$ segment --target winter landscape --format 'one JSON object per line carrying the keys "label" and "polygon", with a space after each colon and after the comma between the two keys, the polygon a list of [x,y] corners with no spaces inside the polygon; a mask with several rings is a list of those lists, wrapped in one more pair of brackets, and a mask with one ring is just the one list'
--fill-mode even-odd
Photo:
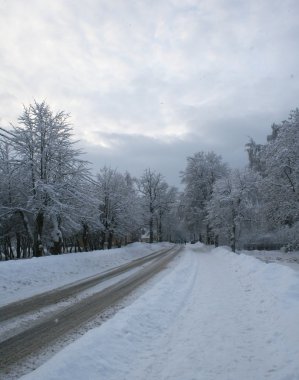
{"label": "winter landscape", "polygon": [[0,223],[0,379],[183,380],[299,380],[299,54],[298,1],[173,0],[149,1],[94,0],[80,1],[54,0],[0,1]]}

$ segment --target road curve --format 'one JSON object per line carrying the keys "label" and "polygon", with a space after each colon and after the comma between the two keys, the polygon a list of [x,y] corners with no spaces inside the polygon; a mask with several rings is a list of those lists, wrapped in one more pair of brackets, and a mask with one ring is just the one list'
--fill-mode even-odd
{"label": "road curve", "polygon": [[165,267],[166,264],[180,251],[181,247],[174,247],[163,254],[157,254],[147,265],[128,277],[68,307],[44,319],[38,324],[2,342],[0,346],[0,375],[9,373],[11,367],[24,360],[28,356],[38,352],[42,349],[52,344],[66,334],[97,316],[108,307],[112,305],[144,282]]}

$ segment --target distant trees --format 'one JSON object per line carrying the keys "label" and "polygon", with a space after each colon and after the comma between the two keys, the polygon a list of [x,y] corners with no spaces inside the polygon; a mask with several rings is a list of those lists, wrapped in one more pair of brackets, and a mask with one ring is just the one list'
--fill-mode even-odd
{"label": "distant trees", "polygon": [[97,177],[97,195],[100,202],[99,211],[99,217],[103,227],[101,231],[101,247],[104,248],[106,242],[109,250],[112,247],[113,239],[120,240],[130,234],[135,234],[141,228],[140,203],[136,193],[135,182],[131,177],[129,173],[122,174],[108,167],[103,167]]}
{"label": "distant trees", "polygon": [[171,228],[172,222],[169,218],[170,216],[175,217],[173,213],[177,197],[177,190],[175,187],[171,187],[165,182],[163,182],[163,185],[159,194],[158,193],[156,223],[157,227],[157,241],[162,242],[168,234],[168,237],[172,235]]}
{"label": "distant trees", "polygon": [[162,241],[163,239],[163,221],[166,216],[171,210],[171,205],[175,202],[176,194],[176,188],[170,188],[165,181],[162,175],[150,169],[146,169],[137,183],[139,192],[141,196],[141,201],[145,225],[149,232],[149,241],[151,244],[154,240],[154,231],[156,231],[157,240]]}
{"label": "distant trees", "polygon": [[187,166],[182,175],[182,182],[185,186],[180,202],[179,215],[185,221],[187,230],[192,238],[201,240],[211,244],[211,239],[222,244],[230,244],[233,250],[245,246],[260,246],[278,247],[283,245],[291,249],[299,249],[299,109],[290,112],[289,119],[280,124],[272,124],[272,133],[268,136],[266,144],[257,144],[252,138],[246,145],[249,162],[248,167],[242,170],[228,170],[227,166],[221,162],[221,158],[213,153],[200,152],[187,159]]}
{"label": "distant trees", "polygon": [[211,242],[212,236],[212,232],[210,228],[210,224],[207,218],[207,205],[211,198],[214,184],[216,180],[224,176],[227,172],[227,165],[222,162],[222,158],[213,152],[206,153],[202,152],[198,152],[192,156],[187,158],[187,164],[186,168],[182,173],[182,182],[185,186],[181,200],[181,212],[190,232],[194,239],[203,240],[208,244]]}
{"label": "distant trees", "polygon": [[256,213],[258,210],[258,204],[259,194],[258,190],[259,176],[248,168],[244,170],[231,170],[226,176],[219,179],[214,184],[212,196],[207,206],[208,214],[207,218],[215,235],[217,241],[224,243],[228,241],[233,251],[236,251],[236,243],[242,238],[242,234],[248,233],[256,222]]}
{"label": "distant trees", "polygon": [[0,127],[0,173],[1,177],[0,188],[0,256],[6,259],[39,256],[50,253],[58,254],[67,250],[90,250],[119,245],[127,241],[138,240],[144,230],[150,229],[151,242],[162,241],[166,235],[171,239],[173,224],[169,214],[175,215],[176,189],[169,186],[160,174],[147,169],[139,180],[132,178],[128,172],[123,174],[111,168],[103,167],[94,179],[90,174],[88,164],[82,158],[81,152],[72,137],[72,128],[69,122],[69,115],[64,112],[54,113],[45,102],[35,102],[24,109],[16,125],[12,125],[9,130]]}
{"label": "distant trees", "polygon": [[280,124],[272,124],[272,132],[267,138],[267,144],[256,144],[252,139],[246,145],[249,161],[248,169],[236,171],[231,171],[229,175],[217,181],[213,188],[213,194],[208,205],[208,218],[213,230],[224,241],[230,243],[233,250],[238,246],[267,247],[271,248],[284,246],[290,249],[299,249],[299,128],[299,109],[290,112],[289,119]]}
{"label": "distant trees", "polygon": [[40,256],[46,253],[58,254],[67,250],[89,250],[120,245],[124,242],[140,239],[142,233],[149,235],[149,242],[168,240],[179,241],[188,239],[201,240],[208,244],[230,244],[233,250],[250,245],[260,245],[268,242],[294,249],[299,249],[299,109],[291,111],[289,119],[279,124],[272,124],[272,133],[268,136],[266,144],[257,144],[252,138],[246,145],[249,163],[244,170],[231,170],[215,152],[198,152],[187,158],[187,165],[181,176],[184,189],[179,193],[177,189],[168,185],[161,173],[147,168],[139,179],[133,178],[128,172],[122,173],[108,167],[103,167],[95,178],[90,175],[89,168],[74,140],[68,114],[63,111],[55,114],[45,102],[35,102],[24,109],[16,124],[8,130],[0,127],[0,257],[5,259]]}

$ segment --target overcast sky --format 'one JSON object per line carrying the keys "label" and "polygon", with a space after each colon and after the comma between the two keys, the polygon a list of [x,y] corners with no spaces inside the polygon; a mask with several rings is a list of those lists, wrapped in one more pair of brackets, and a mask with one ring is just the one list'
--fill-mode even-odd
{"label": "overcast sky", "polygon": [[35,99],[39,101],[46,100],[54,111],[63,110],[70,113],[75,134],[96,170],[106,164],[139,176],[145,168],[150,167],[164,174],[169,183],[175,185],[179,184],[179,172],[186,166],[186,157],[198,151],[213,151],[222,155],[223,160],[236,167],[245,166],[247,158],[244,149],[249,136],[260,142],[264,142],[272,123],[287,119],[290,110],[299,107],[299,0],[134,0],[0,0],[0,125],[6,127],[9,122],[15,122],[22,111],[22,105],[28,105]]}

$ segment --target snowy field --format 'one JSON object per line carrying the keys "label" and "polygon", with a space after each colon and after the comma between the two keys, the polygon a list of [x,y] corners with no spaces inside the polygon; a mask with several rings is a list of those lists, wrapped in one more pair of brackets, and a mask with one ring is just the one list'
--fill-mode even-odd
{"label": "snowy field", "polygon": [[103,250],[90,252],[72,253],[55,256],[47,256],[39,258],[35,258],[0,262],[0,291],[1,295],[0,302],[0,306],[38,294],[102,272],[114,267],[144,256],[158,250],[172,245],[168,243],[151,244],[139,243],[134,243],[120,249]]}
{"label": "snowy field", "polygon": [[263,379],[280,380],[292,380],[299,379],[299,273],[287,267],[272,263],[268,264],[247,255],[236,255],[223,248],[211,249],[198,245],[188,245],[177,260],[136,300],[100,326],[91,330],[82,337],[62,350],[39,368],[21,379],[28,380],[72,379],[107,380],[257,380]]}

